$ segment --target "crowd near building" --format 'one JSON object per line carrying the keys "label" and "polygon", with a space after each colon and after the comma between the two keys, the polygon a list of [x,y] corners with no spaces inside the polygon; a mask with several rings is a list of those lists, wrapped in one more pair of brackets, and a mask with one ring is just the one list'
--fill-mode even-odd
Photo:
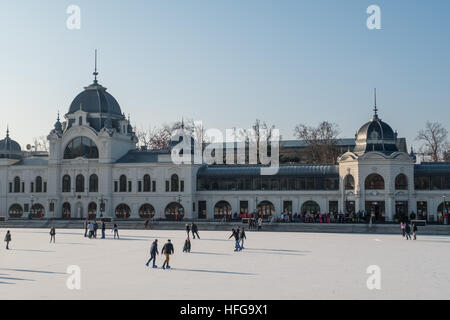
{"label": "crowd near building", "polygon": [[[170,150],[144,150],[137,147],[138,140],[129,119],[125,117],[116,99],[98,82],[96,73],[95,81],[74,98],[62,122],[59,117],[48,136],[49,152],[44,154],[24,152],[19,144],[13,140],[9,131],[0,143],[0,215],[12,219],[78,219],[108,217],[115,219],[191,219],[220,220],[257,213],[265,219],[283,214],[291,220],[322,221],[320,214],[331,214],[324,221],[339,220],[340,215],[358,218],[361,214],[372,215],[377,222],[392,222],[412,213],[418,218],[434,222],[442,222],[450,205],[445,198],[450,196],[450,163],[417,163],[413,152],[408,153],[405,139],[397,137],[397,133],[387,123],[382,121],[375,106],[372,118],[358,130],[355,139],[341,139],[341,154],[336,165],[283,164],[275,176],[262,176],[258,165],[235,165],[173,164]],[[287,155],[292,148],[302,148],[302,142],[281,141],[280,145]]]}

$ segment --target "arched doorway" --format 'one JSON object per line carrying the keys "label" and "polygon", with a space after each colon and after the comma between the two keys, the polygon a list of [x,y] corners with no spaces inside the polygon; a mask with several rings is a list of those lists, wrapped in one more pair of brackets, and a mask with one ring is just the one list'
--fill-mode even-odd
{"label": "arched doorway", "polygon": [[17,204],[13,204],[9,209],[9,217],[12,218],[21,218],[23,215],[23,209],[21,205]]}
{"label": "arched doorway", "polygon": [[318,203],[314,201],[307,201],[302,205],[301,210],[301,212],[304,213],[312,213],[317,214],[315,213],[320,213],[320,207]]}
{"label": "arched doorway", "polygon": [[66,202],[62,205],[62,218],[65,219],[70,219],[71,217],[71,207],[70,203]]}
{"label": "arched doorway", "polygon": [[126,204],[124,204],[122,203],[117,206],[115,210],[115,216],[120,219],[128,219],[130,216],[131,211],[130,207]]}
{"label": "arched doorway", "polygon": [[97,203],[93,202],[90,202],[88,206],[88,219],[91,220],[92,220],[96,219],[97,215]]}
{"label": "arched doorway", "polygon": [[258,216],[264,219],[266,219],[275,214],[275,208],[273,204],[269,201],[262,201],[257,205]]}
{"label": "arched doorway", "polygon": [[155,214],[155,210],[153,206],[150,204],[146,203],[141,206],[139,210],[139,216],[144,219],[149,219],[153,218]]}
{"label": "arched doorway", "polygon": [[444,207],[444,202],[440,203],[440,204],[437,209],[438,223],[443,224],[444,224],[446,219],[445,218],[447,215],[447,224],[448,222],[448,216],[450,208],[450,203],[449,201],[445,201],[445,205]]}
{"label": "arched doorway", "polygon": [[214,219],[217,219],[230,218],[232,214],[232,208],[230,204],[226,201],[221,201],[217,202],[214,208]]}
{"label": "arched doorway", "polygon": [[35,219],[40,219],[44,218],[45,214],[45,209],[42,204],[37,203],[33,205],[31,209],[31,217]]}
{"label": "arched doorway", "polygon": [[184,208],[180,203],[176,202],[171,202],[173,203],[168,204],[165,210],[165,214],[166,220],[176,221],[178,217],[179,214],[182,214],[184,217]]}

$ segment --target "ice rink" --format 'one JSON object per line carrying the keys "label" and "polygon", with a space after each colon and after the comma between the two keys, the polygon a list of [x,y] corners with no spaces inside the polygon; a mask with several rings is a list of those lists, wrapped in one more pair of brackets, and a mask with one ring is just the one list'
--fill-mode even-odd
{"label": "ice rink", "polygon": [[[82,230],[57,230],[56,244],[49,244],[49,230],[27,229],[12,229],[12,250],[6,252],[3,240],[6,230],[0,231],[2,243],[0,253],[0,299],[237,299],[241,300],[272,299],[448,299],[450,295],[450,237],[420,236],[417,241],[405,241],[401,236],[381,235],[329,234],[247,232],[246,250],[233,253],[234,241],[228,239],[230,232],[200,231],[201,240],[193,240],[191,254],[181,253],[186,234],[182,231],[120,230],[121,240],[112,239],[111,229],[107,231],[107,240],[84,238]],[[155,238],[159,238],[159,250],[168,238],[172,239],[176,251],[171,260],[172,270],[153,269],[145,267],[151,242]],[[369,290],[366,283],[369,276],[366,271],[370,265],[379,265],[381,273],[381,290]],[[67,268],[72,265],[79,266],[81,271],[81,290],[69,290],[66,284],[68,277]],[[158,256],[158,266],[162,266],[162,257]]]}

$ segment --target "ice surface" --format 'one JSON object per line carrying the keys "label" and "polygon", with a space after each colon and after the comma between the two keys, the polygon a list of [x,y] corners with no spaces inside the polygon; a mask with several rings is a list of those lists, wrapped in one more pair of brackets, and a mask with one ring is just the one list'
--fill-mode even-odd
{"label": "ice surface", "polygon": [[[234,240],[228,240],[230,232],[200,231],[201,240],[192,240],[192,253],[181,253],[186,235],[184,231],[120,230],[121,240],[114,240],[109,229],[106,240],[84,238],[82,230],[57,230],[56,244],[49,244],[49,230],[35,229],[12,229],[12,250],[6,251],[3,241],[0,250],[0,299],[237,299],[241,300],[268,299],[408,299],[450,299],[450,237],[420,236],[417,241],[405,241],[401,236],[380,235],[284,233],[247,232],[246,250],[234,253]],[[153,269],[145,267],[151,242],[155,238],[159,238],[159,250],[168,238],[172,239],[176,251],[171,260],[172,270]],[[81,290],[69,290],[65,284],[69,276],[66,272],[69,265],[78,265],[81,269]],[[370,265],[378,265],[381,269],[381,290],[368,290],[366,283],[370,275],[365,272]],[[163,258],[158,256],[157,264],[161,267]],[[1,241],[6,232],[3,228],[0,232]]]}

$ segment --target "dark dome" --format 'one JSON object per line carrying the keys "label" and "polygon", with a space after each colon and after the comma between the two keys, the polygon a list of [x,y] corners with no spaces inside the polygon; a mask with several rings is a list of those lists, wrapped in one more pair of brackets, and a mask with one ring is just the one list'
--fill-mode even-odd
{"label": "dark dome", "polygon": [[83,111],[90,113],[101,113],[122,116],[121,108],[115,98],[106,91],[107,89],[99,84],[95,81],[91,86],[85,87],[84,91],[77,95],[71,104],[68,114],[72,114],[81,109]]}
{"label": "dark dome", "polygon": [[388,124],[384,122],[378,117],[377,113],[377,109],[375,109],[375,113],[372,120],[363,125],[359,130],[356,136],[356,146],[354,150],[355,153],[363,153],[373,151],[378,151],[383,152],[389,154],[398,151],[397,142],[397,134]]}
{"label": "dark dome", "polygon": [[20,145],[9,137],[9,131],[7,131],[7,133],[6,137],[2,140],[0,140],[0,158],[9,158],[13,159],[14,158],[19,159],[22,151]]}

